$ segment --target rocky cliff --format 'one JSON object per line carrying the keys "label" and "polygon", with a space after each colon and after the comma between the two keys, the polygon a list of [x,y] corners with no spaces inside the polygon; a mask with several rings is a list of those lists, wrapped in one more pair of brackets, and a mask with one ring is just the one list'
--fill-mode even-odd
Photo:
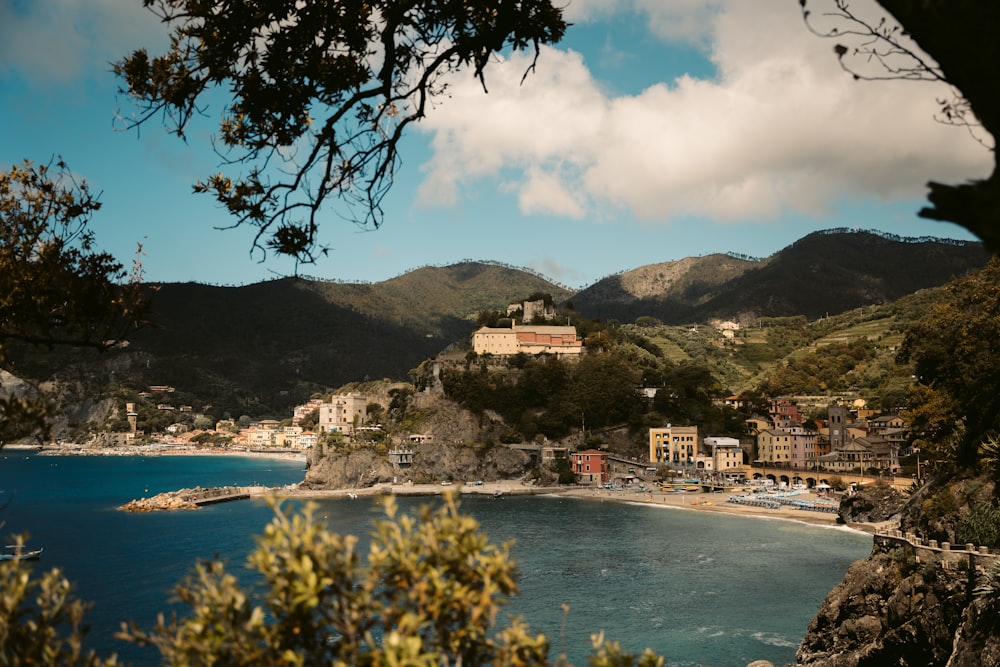
{"label": "rocky cliff", "polygon": [[[412,464],[404,468],[395,466],[388,457],[370,446],[319,446],[310,454],[307,473],[302,484],[303,488],[322,489],[364,488],[384,483],[411,481],[415,483],[430,483],[446,481],[491,481],[523,478],[534,466],[531,456],[523,451],[496,443],[496,437],[506,428],[500,417],[487,414],[479,418],[440,395],[420,394],[412,398],[406,414],[406,422],[415,432],[427,437],[428,442],[404,445],[414,453]],[[398,443],[405,441],[402,435],[395,435],[394,440]]]}
{"label": "rocky cliff", "polygon": [[[852,565],[841,583],[829,594],[810,626],[797,654],[797,664],[812,667],[854,667],[893,665],[901,667],[968,667],[1000,664],[1000,557],[992,547],[986,555],[978,548],[968,551],[964,544],[951,547],[970,513],[981,501],[980,494],[992,495],[992,483],[978,478],[928,484],[893,516],[901,521],[898,535],[911,537],[895,539],[875,537],[872,555]],[[895,501],[880,490],[863,494],[851,504],[860,512],[880,520]],[[952,542],[945,547],[937,538]]]}
{"label": "rocky cliff", "polygon": [[336,489],[365,488],[379,484],[396,482],[433,483],[447,481],[470,482],[477,480],[490,481],[522,478],[532,467],[531,457],[524,452],[502,445],[489,446],[448,443],[425,443],[411,447],[414,453],[412,466],[397,468],[389,460],[372,449],[360,449],[352,451],[318,447],[310,457],[308,470],[301,486],[308,489]]}

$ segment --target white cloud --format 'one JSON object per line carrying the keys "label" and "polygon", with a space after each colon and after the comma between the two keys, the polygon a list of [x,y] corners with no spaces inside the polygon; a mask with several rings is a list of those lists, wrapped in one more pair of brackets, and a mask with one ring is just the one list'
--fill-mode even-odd
{"label": "white cloud", "polygon": [[[694,3],[668,3],[684,17],[699,19],[700,29],[681,21],[678,35],[709,34],[718,77],[710,81],[690,78],[655,83],[636,96],[606,97],[577,53],[545,48],[536,71],[520,84],[528,60],[519,55],[488,72],[489,95],[484,95],[473,80],[455,81],[451,98],[431,113],[422,128],[432,133],[434,154],[426,165],[421,201],[451,206],[461,195],[462,186],[476,179],[493,178],[512,184],[524,213],[543,211],[578,218],[610,203],[651,221],[693,216],[725,220],[760,220],[790,211],[820,216],[847,200],[921,198],[926,180],[960,181],[989,173],[990,155],[961,130],[935,123],[936,99],[946,93],[933,85],[908,82],[858,82],[839,68],[831,41],[818,38],[805,29],[797,3],[776,0],[735,1],[701,14]],[[596,19],[626,2],[575,1],[570,7],[578,18]],[[671,34],[663,25],[672,15],[657,11],[662,3],[636,0],[628,5],[646,14],[656,34]],[[654,76],[657,63],[644,63]]]}
{"label": "white cloud", "polygon": [[559,174],[552,171],[544,171],[532,166],[526,176],[523,187],[519,189],[518,198],[520,210],[527,214],[552,214],[577,219],[583,218],[585,211],[580,201],[580,195],[571,191]]}

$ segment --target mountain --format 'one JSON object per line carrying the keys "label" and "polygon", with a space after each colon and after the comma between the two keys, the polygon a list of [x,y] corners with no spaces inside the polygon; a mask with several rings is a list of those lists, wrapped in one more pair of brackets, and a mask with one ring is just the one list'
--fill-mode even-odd
{"label": "mountain", "polygon": [[641,316],[652,316],[667,324],[704,322],[714,318],[735,318],[744,313],[760,316],[782,316],[803,315],[811,319],[868,305],[887,303],[923,288],[941,285],[966,272],[983,267],[991,256],[980,243],[928,238],[904,238],[870,232],[835,230],[812,233],[764,260],[718,254],[646,266],[603,279],[571,297],[575,309],[592,317],[630,322]]}
{"label": "mountain", "polygon": [[[281,416],[314,394],[366,379],[407,380],[411,370],[455,344],[467,341],[481,310],[499,309],[536,293],[547,293],[585,318],[632,322],[640,316],[652,316],[667,324],[704,322],[713,317],[805,315],[814,318],[890,301],[985,265],[989,255],[980,244],[928,239],[905,239],[843,230],[809,235],[765,260],[719,254],[646,266],[604,279],[577,294],[529,271],[493,263],[466,262],[444,267],[425,267],[377,284],[354,284],[287,278],[239,287],[221,287],[190,283],[149,285],[153,325],[131,336],[127,346],[103,355],[98,366],[80,364],[81,351],[9,350],[5,371],[30,379],[42,380],[56,375],[73,380],[87,398],[109,397],[93,385],[100,374],[107,388],[169,385],[177,388],[171,403],[253,416]],[[748,368],[760,365],[761,359],[748,359]]]}
{"label": "mountain", "polygon": [[243,401],[245,413],[256,414],[282,410],[314,393],[366,378],[406,379],[410,370],[457,341],[466,340],[474,329],[475,316],[480,310],[505,308],[509,303],[543,291],[562,301],[572,292],[528,272],[495,264],[466,262],[446,267],[426,267],[377,284],[349,284],[287,278],[235,288],[186,283],[149,286],[154,325],[131,336],[126,354],[141,361],[131,367],[136,385],[165,384],[181,388],[198,387],[199,399],[217,405]]}

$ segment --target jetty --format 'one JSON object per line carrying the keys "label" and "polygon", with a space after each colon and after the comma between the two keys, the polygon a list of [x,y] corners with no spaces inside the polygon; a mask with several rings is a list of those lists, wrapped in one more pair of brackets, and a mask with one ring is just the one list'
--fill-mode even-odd
{"label": "jetty", "polygon": [[245,499],[262,495],[272,490],[268,487],[258,486],[228,486],[223,487],[183,489],[161,493],[150,497],[133,500],[119,507],[120,510],[131,512],[144,512],[162,510],[193,509],[214,504]]}

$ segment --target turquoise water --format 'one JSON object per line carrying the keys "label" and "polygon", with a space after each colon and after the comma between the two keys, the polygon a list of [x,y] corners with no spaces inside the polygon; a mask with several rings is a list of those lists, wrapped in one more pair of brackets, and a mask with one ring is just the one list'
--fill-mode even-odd
{"label": "turquoise water", "polygon": [[[767,659],[778,665],[793,661],[796,648],[825,594],[841,579],[849,564],[870,552],[871,537],[855,532],[773,520],[729,516],[635,504],[545,496],[492,498],[471,496],[463,499],[462,509],[474,515],[494,542],[515,540],[513,551],[521,573],[521,592],[506,609],[552,640],[554,653],[565,652],[576,665],[585,664],[590,634],[600,630],[632,652],[648,647],[666,656],[670,665],[743,666],[754,659]],[[200,558],[222,557],[237,572],[271,514],[263,501],[239,501],[191,511],[127,514],[114,508],[134,498],[184,487],[258,483],[276,486],[301,480],[303,463],[232,457],[42,457],[6,450],[0,456],[0,487],[10,502],[2,514],[4,538],[24,530],[30,533],[29,545],[46,549],[38,567],[62,567],[77,586],[78,596],[94,603],[87,618],[92,627],[89,644],[104,653],[115,651],[134,665],[156,664],[157,655],[119,643],[112,637],[122,621],[131,620],[150,628],[158,611],[170,610],[170,591]],[[378,506],[365,498],[320,501],[320,511],[335,531],[367,536]],[[405,510],[429,500],[402,498],[399,504]]]}

